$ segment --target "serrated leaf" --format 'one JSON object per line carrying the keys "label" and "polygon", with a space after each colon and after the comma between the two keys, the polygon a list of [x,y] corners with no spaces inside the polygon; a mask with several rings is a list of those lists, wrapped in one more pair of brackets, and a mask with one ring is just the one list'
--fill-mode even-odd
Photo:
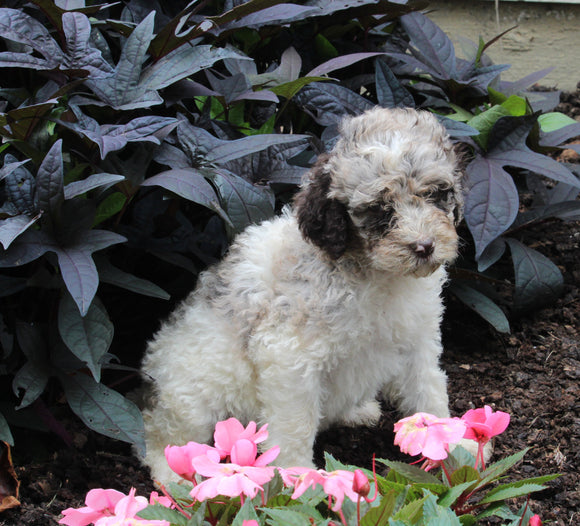
{"label": "serrated leaf", "polygon": [[97,382],[93,378],[83,374],[77,374],[69,376],[60,376],[61,382],[68,402],[73,412],[90,428],[104,435],[123,441],[132,443],[140,454],[144,454],[145,448],[143,424],[141,413],[135,404],[125,398],[117,392]]}
{"label": "serrated leaf", "polygon": [[386,465],[409,480],[416,483],[441,485],[441,481],[436,477],[416,466],[404,463],[404,462],[393,461],[385,459],[376,459],[377,461]]}
{"label": "serrated leaf", "polygon": [[295,511],[289,508],[278,509],[267,508],[263,509],[264,513],[273,519],[275,524],[281,526],[308,526],[311,524],[310,517],[317,514],[315,508],[312,508],[312,514],[309,514],[302,512]]}
{"label": "serrated leaf", "polygon": [[506,241],[510,247],[514,269],[516,289],[514,299],[516,306],[520,309],[525,310],[552,302],[560,296],[563,290],[564,280],[561,272],[555,264],[536,250],[530,248],[516,240],[507,238]]}
{"label": "serrated leaf", "polygon": [[392,490],[381,496],[380,502],[379,506],[371,508],[361,519],[360,526],[384,526],[389,524],[389,519],[393,514],[396,508],[396,504],[398,492],[394,490]]}
{"label": "serrated leaf", "polygon": [[148,506],[137,513],[136,516],[147,520],[166,521],[172,525],[181,526],[186,526],[188,523],[188,518],[178,511],[158,504]]}
{"label": "serrated leaf", "polygon": [[485,471],[481,473],[481,479],[476,489],[476,490],[486,486],[492,481],[496,480],[522,459],[529,449],[527,448],[523,450],[502,459],[488,466]]}
{"label": "serrated leaf", "polygon": [[113,338],[114,328],[103,305],[98,301],[93,301],[84,317],[80,315],[79,310],[70,295],[64,295],[59,304],[58,317],[58,327],[61,338],[71,352],[87,365],[96,381],[100,380],[101,365],[100,361],[109,348]]}
{"label": "serrated leaf", "polygon": [[464,284],[454,281],[451,286],[451,292],[455,295],[467,306],[473,310],[494,327],[498,332],[505,333],[510,333],[510,326],[507,318],[503,312],[491,299],[480,292]]}

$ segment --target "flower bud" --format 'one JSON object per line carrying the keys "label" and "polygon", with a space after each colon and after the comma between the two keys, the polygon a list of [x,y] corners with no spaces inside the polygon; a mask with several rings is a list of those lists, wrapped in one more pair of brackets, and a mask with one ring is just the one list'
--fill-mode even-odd
{"label": "flower bud", "polygon": [[370,490],[370,484],[367,477],[359,468],[354,471],[353,486],[353,491],[359,495],[365,497],[369,494]]}
{"label": "flower bud", "polygon": [[530,525],[528,526],[542,526],[542,522],[539,515],[535,514],[530,519],[528,524]]}

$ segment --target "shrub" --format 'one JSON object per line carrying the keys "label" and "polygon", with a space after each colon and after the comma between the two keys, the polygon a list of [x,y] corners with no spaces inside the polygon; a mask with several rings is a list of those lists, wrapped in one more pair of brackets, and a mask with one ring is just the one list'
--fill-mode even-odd
{"label": "shrub", "polygon": [[[541,77],[536,75],[509,85],[498,80],[506,66],[491,65],[484,53],[488,44],[480,42],[469,59],[457,59],[449,39],[418,10],[426,5],[422,1],[312,0],[301,6],[273,0],[253,0],[243,3],[172,3],[152,12],[148,1],[63,8],[64,3],[35,0],[24,9],[0,8],[0,66],[7,76],[0,97],[2,147],[0,239],[2,372],[11,380],[12,393],[4,389],[2,412],[12,419],[15,399],[20,415],[32,410],[31,422],[42,412],[52,428],[59,429],[50,411],[61,389],[72,410],[93,430],[143,447],[142,421],[138,407],[102,381],[133,371],[127,364],[136,357],[110,354],[115,328],[108,315],[103,289],[106,285],[167,301],[186,280],[190,284],[199,270],[222,255],[232,237],[250,223],[270,217],[285,202],[316,155],[332,146],[340,119],[376,105],[425,107],[439,114],[450,134],[467,148],[466,223],[474,238],[474,253],[467,252],[455,274],[480,278],[474,281],[454,280],[452,291],[500,330],[508,330],[507,318],[476,283],[490,281],[491,269],[509,246],[515,270],[515,305],[526,309],[552,299],[561,291],[562,275],[552,262],[517,239],[519,230],[548,217],[578,217],[578,178],[570,168],[545,156],[580,131],[561,114],[546,112],[557,102],[520,91]],[[520,209],[518,186],[534,190],[532,206]],[[0,414],[0,439],[13,442],[7,420]],[[548,186],[540,174],[558,182]]]}

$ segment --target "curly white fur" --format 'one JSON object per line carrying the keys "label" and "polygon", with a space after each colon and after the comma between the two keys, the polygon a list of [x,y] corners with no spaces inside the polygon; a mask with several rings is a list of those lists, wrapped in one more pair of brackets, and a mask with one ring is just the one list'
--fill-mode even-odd
{"label": "curly white fur", "polygon": [[280,445],[279,465],[312,465],[312,448],[317,432],[332,423],[369,424],[380,418],[379,393],[396,403],[403,414],[425,411],[441,416],[449,416],[445,375],[437,363],[442,350],[439,326],[443,310],[439,292],[447,277],[443,266],[455,258],[458,238],[454,228],[461,202],[456,158],[444,129],[429,112],[376,109],[343,122],[340,138],[332,152],[320,158],[307,177],[292,209],[277,218],[249,228],[237,238],[223,262],[201,274],[198,286],[150,341],[143,363],[143,377],[151,385],[149,406],[144,410],[147,450],[144,462],[151,467],[153,478],[164,481],[174,478],[164,459],[165,445],[211,441],[215,422],[234,416],[240,420],[269,423],[269,445]]}

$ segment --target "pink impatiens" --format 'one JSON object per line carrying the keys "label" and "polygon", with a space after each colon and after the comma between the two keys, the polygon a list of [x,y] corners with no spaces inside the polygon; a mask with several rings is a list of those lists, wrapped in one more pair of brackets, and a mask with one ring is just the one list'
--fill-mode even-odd
{"label": "pink impatiens", "polygon": [[466,428],[466,423],[457,418],[440,418],[428,413],[417,413],[409,417],[404,418],[395,423],[395,445],[399,445],[400,450],[412,456],[421,454],[428,459],[436,461],[447,458],[450,444],[456,444],[463,438]]}
{"label": "pink impatiens", "polygon": [[465,434],[465,438],[472,439],[484,444],[488,442],[493,437],[503,432],[508,427],[510,420],[510,414],[500,411],[494,412],[489,405],[485,405],[484,408],[474,409],[468,411],[461,417],[467,425],[467,429]]}

